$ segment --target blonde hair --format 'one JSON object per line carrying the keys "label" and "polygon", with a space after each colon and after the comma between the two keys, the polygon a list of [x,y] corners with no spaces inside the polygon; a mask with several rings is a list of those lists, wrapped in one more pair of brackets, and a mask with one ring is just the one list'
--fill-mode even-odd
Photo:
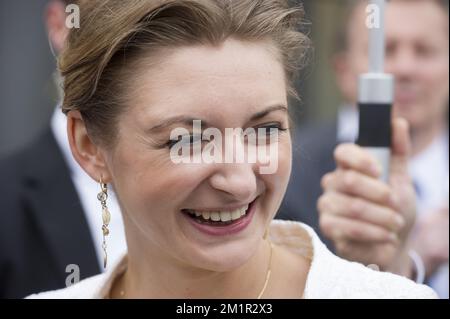
{"label": "blonde hair", "polygon": [[196,45],[218,45],[231,37],[244,41],[270,40],[274,44],[286,72],[289,96],[297,96],[292,84],[298,72],[305,63],[310,42],[307,36],[298,30],[303,21],[304,12],[301,6],[291,7],[286,0],[97,0],[95,1],[79,1],[81,16],[80,29],[72,29],[68,37],[66,48],[60,58],[59,67],[64,80],[64,97],[62,109],[66,113],[72,110],[79,110],[86,124],[90,136],[108,146],[112,145],[116,136],[115,124],[126,100],[127,78],[134,71],[133,67],[140,58],[158,54],[162,49]]}

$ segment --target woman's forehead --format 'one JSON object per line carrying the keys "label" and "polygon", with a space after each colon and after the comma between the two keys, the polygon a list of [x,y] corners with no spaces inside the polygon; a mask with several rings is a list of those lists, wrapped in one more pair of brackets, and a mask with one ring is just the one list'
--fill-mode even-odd
{"label": "woman's forehead", "polygon": [[240,107],[254,107],[277,103],[286,103],[286,87],[284,71],[273,52],[262,43],[256,44],[241,43],[231,40],[220,47],[203,46],[188,48],[181,48],[173,52],[162,60],[156,67],[144,71],[135,87],[135,100],[133,104],[146,109],[152,109],[156,113],[160,112],[159,107],[170,108],[171,113],[176,113],[178,109],[182,110],[188,108],[194,111],[215,108],[224,108],[229,106]]}

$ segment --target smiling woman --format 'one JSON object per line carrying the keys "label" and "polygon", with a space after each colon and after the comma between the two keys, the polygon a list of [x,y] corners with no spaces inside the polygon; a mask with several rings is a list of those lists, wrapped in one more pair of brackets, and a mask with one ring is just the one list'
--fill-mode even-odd
{"label": "smiling woman", "polygon": [[[188,0],[132,1],[104,0],[81,2],[81,29],[72,30],[60,62],[65,94],[63,108],[68,118],[68,134],[73,156],[88,174],[105,188],[107,183],[116,191],[124,219],[128,248],[127,256],[109,271],[63,290],[41,294],[33,297],[52,298],[294,298],[372,296],[433,296],[432,292],[394,275],[378,274],[360,265],[350,264],[332,255],[309,227],[300,223],[273,221],[288,184],[291,168],[291,141],[287,108],[289,96],[295,96],[292,81],[307,55],[309,40],[297,28],[302,22],[302,8],[289,6],[285,0]],[[206,126],[223,132],[227,129],[276,129],[278,139],[269,141],[277,147],[277,170],[271,174],[260,174],[261,162],[176,164],[171,159],[171,130],[184,127],[189,142],[196,141],[190,125],[197,118]],[[237,139],[232,147],[247,143],[245,139]]]}

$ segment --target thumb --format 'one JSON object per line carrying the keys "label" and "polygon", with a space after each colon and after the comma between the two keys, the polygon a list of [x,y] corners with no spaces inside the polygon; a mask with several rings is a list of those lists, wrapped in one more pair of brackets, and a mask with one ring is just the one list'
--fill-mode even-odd
{"label": "thumb", "polygon": [[411,142],[409,132],[409,124],[405,119],[401,118],[395,118],[393,121],[392,150],[391,165],[390,172],[391,176],[396,177],[405,177],[409,175],[408,168],[408,161],[410,156],[411,148]]}

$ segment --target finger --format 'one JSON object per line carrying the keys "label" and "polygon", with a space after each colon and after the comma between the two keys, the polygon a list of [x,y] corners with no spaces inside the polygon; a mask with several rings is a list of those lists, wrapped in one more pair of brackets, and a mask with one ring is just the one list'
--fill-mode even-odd
{"label": "finger", "polygon": [[333,191],[346,194],[351,196],[356,197],[385,206],[393,207],[394,203],[391,187],[380,180],[352,170],[347,170],[339,169],[334,172],[325,175],[322,181],[322,186],[325,191]]}
{"label": "finger", "polygon": [[336,149],[334,153],[334,157],[336,161],[337,166],[341,168],[355,170],[367,175],[375,177],[379,177],[382,171],[382,169],[380,165],[374,157],[368,152],[359,146],[352,144],[340,144]]}
{"label": "finger", "polygon": [[318,210],[321,215],[326,214],[331,214],[340,217],[352,220],[356,220],[384,228],[388,231],[392,231],[398,233],[405,225],[405,221],[403,217],[392,209],[369,202],[357,198],[334,192],[327,192],[318,200]]}
{"label": "finger", "polygon": [[408,122],[404,119],[400,118],[395,118],[393,122],[392,151],[391,166],[390,172],[391,176],[409,176],[408,165],[408,160],[410,156],[411,144],[409,130],[409,126]]}
{"label": "finger", "polygon": [[323,234],[333,241],[352,241],[372,243],[381,243],[392,242],[396,243],[398,240],[398,236],[393,232],[388,231],[381,227],[356,220],[352,220],[331,214],[323,214],[320,218],[320,227]]}

